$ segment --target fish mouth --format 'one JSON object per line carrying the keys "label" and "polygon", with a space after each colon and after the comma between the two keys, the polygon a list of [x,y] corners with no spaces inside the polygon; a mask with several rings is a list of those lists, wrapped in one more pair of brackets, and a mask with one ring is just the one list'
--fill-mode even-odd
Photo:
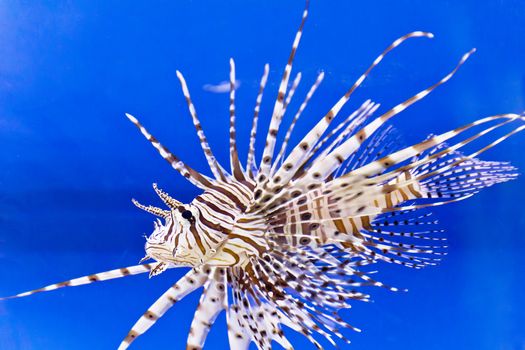
{"label": "fish mouth", "polygon": [[146,244],[145,251],[146,251],[146,255],[160,263],[164,263],[173,264],[177,266],[186,266],[193,267],[198,265],[198,261],[193,261],[190,254],[184,255],[175,255],[173,251],[164,245],[160,244]]}
{"label": "fish mouth", "polygon": [[159,262],[169,263],[173,263],[173,256],[170,250],[162,245],[150,244],[146,244],[145,251],[146,251],[146,255]]}

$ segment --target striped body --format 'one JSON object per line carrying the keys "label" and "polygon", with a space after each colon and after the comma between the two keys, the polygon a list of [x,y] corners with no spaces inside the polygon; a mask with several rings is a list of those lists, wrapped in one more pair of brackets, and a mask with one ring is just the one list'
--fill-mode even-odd
{"label": "striped body", "polygon": [[338,311],[349,307],[353,301],[369,301],[366,287],[376,286],[399,291],[372,278],[371,266],[392,263],[418,269],[438,262],[446,248],[440,227],[428,208],[467,199],[484,188],[516,178],[515,169],[506,163],[478,160],[478,156],[524,128],[522,115],[504,114],[487,117],[447,132],[433,136],[407,147],[400,146],[390,122],[405,109],[421,100],[450,79],[474,52],[470,51],[461,57],[457,65],[439,81],[376,117],[379,104],[367,101],[337,124],[333,125],[353,93],[388,54],[410,38],[433,38],[431,33],[417,31],[398,38],[379,55],[370,66],[319,121],[291,150],[286,151],[294,128],[325,76],[319,74],[293,118],[277,150],[278,136],[284,116],[302,78],[301,72],[291,79],[293,63],[308,14],[308,1],[280,82],[261,159],[258,163],[255,147],[260,108],[269,73],[269,66],[265,65],[256,100],[246,163],[241,163],[236,141],[235,63],[230,59],[229,170],[218,163],[207,140],[183,74],[177,73],[190,115],[210,170],[208,175],[197,172],[168,150],[131,115],[126,115],[158,152],[174,169],[203,192],[190,203],[185,205],[153,185],[166,208],[143,205],[133,200],[136,206],[158,217],[153,233],[147,239],[145,260],[154,259],[153,263],[112,270],[59,283],[13,296],[24,297],[35,293],[149,272],[152,277],[170,268],[181,266],[191,267],[186,275],[165,292],[139,319],[121,343],[119,349],[125,349],[149,328],[181,298],[203,286],[203,292],[189,331],[186,349],[201,349],[211,326],[221,311],[226,311],[230,349],[246,350],[253,341],[258,349],[270,350],[274,341],[289,350],[294,348],[282,330],[282,324],[302,334],[320,349],[319,337],[325,338],[336,347],[338,339],[346,342],[345,329],[360,331],[339,317]]}
{"label": "striped body", "polygon": [[165,223],[158,221],[155,225],[155,230],[147,240],[146,247],[147,256],[167,265],[171,264],[197,267],[202,265],[217,266],[244,266],[250,257],[259,255],[268,249],[265,236],[268,226],[265,220],[258,215],[252,215],[246,211],[253,198],[254,183],[248,180],[243,183],[227,183],[219,181],[202,194],[198,196],[188,205],[180,204],[160,216],[165,219]]}

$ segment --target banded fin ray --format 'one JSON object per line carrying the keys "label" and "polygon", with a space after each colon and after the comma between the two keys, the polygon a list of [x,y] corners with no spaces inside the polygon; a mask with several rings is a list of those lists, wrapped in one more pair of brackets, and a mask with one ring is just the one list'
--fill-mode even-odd
{"label": "banded fin ray", "polygon": [[282,119],[282,113],[285,96],[292,68],[293,61],[302,36],[304,26],[306,22],[308,15],[310,0],[306,0],[301,23],[294,39],[289,57],[282,76],[278,91],[278,95],[274,105],[268,133],[267,136],[262,158],[259,169],[259,177],[267,178],[270,172],[277,136]]}
{"label": "banded fin ray", "polygon": [[203,151],[209,166],[216,179],[220,179],[224,181],[226,175],[224,170],[217,161],[210,147],[206,136],[202,127],[194,105],[192,101],[190,93],[185,79],[182,73],[177,70],[176,73],[177,77],[179,80],[183,94],[187,103],[190,114],[200,142],[201,147]]}
{"label": "banded fin ray", "polygon": [[135,117],[130,114],[126,113],[127,118],[138,128],[143,135],[167,162],[184,177],[198,188],[205,189],[212,187],[212,180],[206,176],[193,169],[184,163],[164,146],[152,135],[145,129]]}
{"label": "banded fin ray", "polygon": [[[350,98],[353,93],[363,82],[370,73],[383,59],[388,53],[410,38],[421,37],[433,38],[432,33],[417,31],[405,35],[397,39],[379,55],[365,72],[356,81],[349,89],[344,96],[339,99],[327,113],[303,138],[285,159],[282,166],[278,169],[273,177],[271,186],[274,190],[287,183],[295,176],[297,172],[309,159],[307,156],[312,150],[320,138],[325,132],[334,118],[338,115],[340,111]],[[267,197],[272,190],[266,190],[261,182],[268,180],[264,175],[258,178],[259,185],[261,188],[261,194],[259,198]]]}
{"label": "banded fin ray", "polygon": [[229,131],[230,170],[225,170],[215,159],[201,126],[184,77],[177,73],[200,144],[214,177],[209,177],[190,168],[162,145],[131,114],[127,116],[170,165],[204,192],[187,204],[177,201],[154,185],[154,190],[170,210],[144,205],[132,200],[137,207],[159,217],[154,223],[154,232],[147,237],[145,259],[155,259],[160,263],[140,265],[83,277],[18,294],[14,298],[68,286],[80,285],[150,271],[150,278],[175,265],[191,266],[189,272],[159,297],[136,322],[118,348],[123,350],[148,330],[179,300],[203,286],[203,290],[186,343],[187,349],[201,350],[219,313],[226,311],[230,348],[237,350],[247,350],[253,342],[258,350],[271,350],[274,342],[289,350],[294,348],[283,332],[283,325],[303,335],[318,349],[322,349],[324,340],[337,347],[339,343],[350,343],[345,332],[361,330],[342,319],[338,311],[350,308],[355,302],[370,302],[369,288],[378,287],[394,292],[405,291],[378,278],[375,269],[384,262],[418,269],[437,264],[446,253],[446,241],[429,208],[465,200],[482,189],[516,178],[515,169],[509,163],[479,160],[478,156],[523,129],[524,115],[505,114],[484,118],[406,147],[397,145],[389,121],[451,79],[475,50],[464,54],[454,68],[437,82],[375,118],[379,104],[368,100],[336,125],[331,125],[355,92],[387,54],[410,38],[434,36],[430,33],[419,31],[409,33],[393,41],[369,66],[290,152],[287,148],[296,124],[325,75],[320,73],[292,120],[276,154],[277,137],[302,76],[300,71],[291,83],[292,68],[309,10],[310,1],[306,0],[302,18],[280,81],[261,160],[255,162],[255,144],[260,107],[270,68],[265,64],[255,104],[246,165],[239,161],[236,126],[235,62],[230,58]]}
{"label": "banded fin ray", "polygon": [[230,100],[229,111],[230,115],[229,128],[229,137],[230,163],[231,171],[233,175],[236,180],[240,181],[244,180],[244,171],[240,163],[237,147],[236,141],[235,116],[235,84],[236,80],[235,76],[235,63],[233,59],[234,58],[230,58],[230,92],[229,96]]}
{"label": "banded fin ray", "polygon": [[[483,188],[515,178],[514,168],[505,163],[480,161],[475,157],[519,131],[525,128],[523,124],[472,153],[466,156],[456,151],[469,143],[505,125],[524,119],[521,115],[510,114],[484,118],[441,135],[431,137],[420,144],[406,148],[389,155],[358,168],[346,175],[327,182],[321,189],[310,191],[292,200],[294,204],[286,202],[269,214],[275,233],[269,234],[277,240],[279,249],[288,249],[289,245],[296,246],[320,245],[333,243],[342,245],[345,249],[366,254],[371,258],[418,268],[434,264],[436,259],[421,257],[420,254],[440,255],[439,251],[442,247],[433,245],[427,246],[406,245],[386,239],[370,224],[383,214],[410,211],[427,207],[446,204],[467,198],[476,193]],[[500,120],[499,124],[489,126],[465,140],[461,140],[448,147],[444,142],[476,126]],[[408,159],[417,156],[408,165],[379,176],[375,175]],[[409,203],[421,199],[426,201],[421,204]],[[392,231],[392,236],[403,237],[402,233],[395,235]],[[424,239],[432,240],[431,236]]]}
{"label": "banded fin ray", "polygon": [[201,269],[193,268],[184,276],[180,279],[152,304],[148,310],[142,315],[129,332],[118,348],[118,350],[124,350],[128,348],[130,344],[143,334],[156,323],[158,319],[164,315],[175,303],[183,298],[187,295],[203,285],[207,280],[209,271]]}
{"label": "banded fin ray", "polygon": [[252,340],[250,336],[241,325],[241,317],[238,312],[236,312],[238,306],[229,304],[226,315],[228,327],[228,337],[230,349],[247,350],[249,347]]}
{"label": "banded fin ray", "polygon": [[[369,163],[355,170],[336,180],[336,182],[344,181],[355,177],[360,178],[366,176],[376,183],[394,177],[404,171],[415,168],[424,164],[432,161],[437,158],[454,152],[497,129],[515,121],[521,120],[525,121],[525,118],[515,114],[507,114],[483,118],[459,128],[449,131],[437,136],[434,136],[418,144],[408,147],[386,156],[380,159]],[[390,170],[402,162],[430,149],[437,147],[451,139],[459,136],[474,127],[487,123],[503,119],[498,124],[487,127],[474,135],[445,148],[442,148],[437,152],[396,169]],[[493,147],[495,143],[490,143],[474,153],[469,154],[466,158],[472,158],[476,157],[483,152]],[[518,126],[511,132],[501,137],[506,138],[523,129],[523,126]],[[392,171],[383,173],[387,169]]]}
{"label": "banded fin ray", "polygon": [[[275,300],[267,293],[278,293],[279,299],[272,302],[277,310],[289,310],[286,314],[282,312],[280,322],[285,322],[286,325],[294,325],[291,328],[306,336],[308,340],[318,348],[321,346],[313,336],[313,329],[330,338],[329,334],[319,328],[312,318],[312,315],[298,306],[299,301],[295,298],[283,292],[282,287],[269,275],[265,272],[268,268],[261,260],[261,264],[254,265],[253,278],[244,273],[235,277],[240,282],[240,286],[236,288],[237,299],[235,305],[236,306],[231,309],[237,313],[237,319],[241,321],[241,326],[252,341],[256,344],[259,349],[268,349],[268,345],[272,339],[268,335],[260,332],[265,330],[266,326],[260,322],[254,311],[257,307],[252,305],[248,298],[244,293],[248,292],[254,297],[258,297],[259,300]],[[282,334],[277,322],[276,334]],[[268,288],[270,285],[276,288],[272,292]],[[258,279],[254,279],[255,275]]]}
{"label": "banded fin ray", "polygon": [[[367,164],[349,173],[328,182],[324,187],[324,192],[328,191],[333,195],[340,193],[345,193],[348,199],[360,193],[365,194],[360,188],[367,188],[366,195],[371,196],[376,190],[378,194],[384,192],[382,187],[370,187],[379,185],[397,178],[405,172],[415,168],[440,156],[457,150],[484,135],[511,122],[525,119],[522,116],[514,114],[504,114],[483,118],[459,128],[449,131],[437,136],[434,136],[418,144],[403,149]],[[477,126],[498,120],[504,120],[498,124],[487,127],[476,134],[464,140],[458,142],[436,153],[397,168],[396,167],[401,162],[407,159],[460,135],[465,132]],[[278,210],[293,202],[301,203],[306,200],[306,194],[295,196],[275,207],[272,211]],[[379,173],[384,172],[387,167],[390,171],[378,176]],[[310,200],[316,200],[320,197],[315,196]],[[521,125],[513,133],[522,129]],[[478,154],[471,154],[470,158]]]}
{"label": "banded fin ray", "polygon": [[286,152],[287,146],[296,124],[316,91],[324,78],[324,72],[321,72],[314,83],[311,87],[291,122],[283,140],[280,151],[275,159],[274,164],[272,168],[272,174],[274,173],[278,164],[284,160],[284,156]]}
{"label": "banded fin ray", "polygon": [[252,179],[254,175],[253,170],[255,167],[255,143],[257,131],[258,121],[263,94],[267,82],[269,71],[269,64],[265,64],[263,74],[260,81],[259,89],[256,100],[256,104],[254,108],[254,113],[252,123],[252,127],[250,132],[250,136],[248,152],[246,164],[246,170],[248,174]]}
{"label": "banded fin ray", "polygon": [[145,264],[130,266],[89,275],[76,278],[53,284],[33,290],[6,297],[0,298],[0,300],[4,300],[23,297],[38,293],[51,291],[65,287],[74,287],[94,283],[100,281],[105,281],[113,279],[150,272],[159,264],[154,263],[152,264]]}
{"label": "banded fin ray", "polygon": [[281,119],[285,116],[286,112],[287,109],[293,98],[302,78],[302,73],[298,72],[295,77],[289,89],[286,94],[286,97],[284,101],[281,113]]}
{"label": "banded fin ray", "polygon": [[[317,155],[311,161],[306,167],[307,170],[316,163],[318,159],[322,159],[348,139],[354,135],[356,130],[364,125],[367,121],[376,111],[381,106],[367,99],[357,110],[352,113],[332,131],[326,135],[326,137],[319,141],[307,156],[314,155],[335,135],[339,132],[339,135],[333,139],[331,143],[321,152]],[[355,155],[354,151],[347,160]]]}
{"label": "banded fin ray", "polygon": [[[293,98],[293,97],[302,77],[302,73],[300,71],[296,76],[286,96],[286,97],[281,113],[281,119],[283,118],[290,103]],[[275,171],[275,170],[278,166],[280,159],[280,153],[279,153],[272,163],[273,165],[271,166],[270,173],[270,177]],[[292,124],[293,126],[293,120],[292,122],[291,126]],[[284,144],[284,139],[283,141],[283,146]]]}
{"label": "banded fin ray", "polygon": [[220,312],[227,308],[228,302],[226,292],[227,288],[226,269],[222,268],[211,268],[207,282],[204,285],[204,289],[193,319],[191,324],[186,347],[188,349],[201,349],[204,345],[206,338],[211,327]]}
{"label": "banded fin ray", "polygon": [[364,147],[360,147],[360,151],[356,152],[339,167],[334,173],[334,179],[348,173],[350,171],[354,170],[380,158],[385,155],[391,153],[400,148],[401,142],[398,134],[395,128],[390,125],[384,125],[383,130],[378,130],[373,137],[367,139],[364,143]]}
{"label": "banded fin ray", "polygon": [[327,155],[325,158],[321,159],[312,166],[304,177],[303,182],[308,181],[323,179],[327,176],[332,173],[335,168],[340,164],[340,159],[346,159],[357,150],[359,146],[366,138],[375,133],[382,125],[393,117],[413,104],[419,101],[425,97],[435,89],[449,80],[465,62],[474,51],[474,49],[462,56],[462,57],[454,69],[448,74],[436,83],[394,107],[367,125],[346,141]]}

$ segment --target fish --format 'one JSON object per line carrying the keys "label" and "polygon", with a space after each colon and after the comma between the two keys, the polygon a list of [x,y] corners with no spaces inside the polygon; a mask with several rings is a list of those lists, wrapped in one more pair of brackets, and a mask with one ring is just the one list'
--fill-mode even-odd
{"label": "fish", "polygon": [[479,156],[525,128],[524,114],[508,113],[485,117],[443,133],[429,136],[410,146],[400,146],[392,121],[402,112],[450,80],[475,50],[465,53],[453,69],[437,82],[378,115],[380,104],[367,100],[345,118],[341,111],[353,94],[389,53],[408,40],[433,37],[432,33],[421,31],[411,32],[393,41],[290,151],[287,151],[295,126],[324,79],[324,73],[320,72],[293,117],[278,148],[278,137],[282,122],[302,77],[299,73],[291,80],[292,67],[308,15],[310,1],[306,1],[301,21],[279,84],[264,148],[258,162],[255,147],[260,109],[270,70],[266,63],[260,82],[255,104],[246,161],[241,163],[237,144],[236,125],[236,78],[235,61],[230,59],[229,88],[229,165],[221,165],[215,157],[199,119],[183,74],[176,71],[201,146],[210,169],[208,174],[198,172],[163,145],[132,114],[125,114],[161,156],[180,174],[202,192],[189,203],[182,203],[154,184],[153,189],[164,204],[163,208],[132,201],[137,207],[155,216],[153,233],[146,237],[145,256],[138,264],[72,279],[0,299],[5,300],[76,286],[141,274],[157,276],[169,269],[185,267],[188,272],[160,296],[139,318],[118,346],[119,350],[125,349],[151,328],[174,304],[202,287],[201,299],[192,319],[186,349],[203,349],[209,331],[220,314],[225,311],[230,349],[247,350],[252,342],[260,350],[273,349],[274,342],[288,350],[294,347],[283,330],[283,326],[301,334],[319,349],[324,349],[320,342],[326,340],[334,346],[350,342],[347,332],[362,330],[340,317],[339,311],[350,307],[353,303],[371,301],[369,291],[373,286],[396,292],[403,290],[376,279],[372,270],[387,263],[418,269],[436,265],[446,253],[446,239],[431,212],[432,208],[462,201],[491,186],[516,179],[516,169],[506,162],[480,160]]}
{"label": "fish", "polygon": [[[212,84],[207,84],[203,85],[203,90],[208,92],[215,93],[229,93],[230,89],[230,82],[228,81],[222,81],[216,85]],[[240,88],[241,83],[240,80],[236,80],[235,83],[234,88],[236,89]]]}

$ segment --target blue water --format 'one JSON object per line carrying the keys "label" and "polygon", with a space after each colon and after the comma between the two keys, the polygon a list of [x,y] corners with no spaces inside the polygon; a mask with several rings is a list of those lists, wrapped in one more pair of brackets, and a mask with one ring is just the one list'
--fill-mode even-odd
{"label": "blue water", "polygon": [[[228,79],[228,57],[235,57],[241,86],[237,95],[239,148],[245,150],[258,81],[266,61],[272,66],[260,125],[267,125],[277,86],[302,11],[303,1],[104,1],[0,1],[0,295],[7,295],[86,274],[134,264],[143,256],[143,234],[152,231],[152,217],[131,205],[132,196],[146,203],[159,203],[150,185],[155,182],[181,201],[189,201],[199,192],[172,170],[124,117],[125,111],[136,115],[163,143],[192,166],[204,171],[206,167],[175,74],[177,68],[185,74],[205,130],[219,160],[227,165],[228,95],[206,92],[201,87]],[[395,124],[408,143],[420,140],[431,132],[442,132],[484,116],[505,112],[522,112],[525,108],[525,4],[522,0],[402,1],[367,1],[314,1],[294,70],[303,72],[303,82],[290,109],[295,110],[320,69],[326,72],[326,79],[297,128],[296,140],[314,124],[394,38],[414,30],[434,31],[436,39],[414,39],[389,56],[356,93],[345,114],[368,98],[381,103],[383,111],[431,84],[450,71],[463,53],[476,46],[478,51],[451,82],[395,119]],[[353,324],[365,330],[360,334],[349,334],[353,342],[349,349],[525,349],[525,256],[524,177],[492,188],[471,199],[437,210],[451,240],[449,254],[440,266],[419,271],[380,266],[382,280],[409,289],[408,294],[374,290],[374,304],[359,304],[343,314]],[[184,272],[170,271],[150,280],[144,275],[78,288],[68,288],[23,299],[0,302],[0,350],[58,349],[114,349],[146,308]],[[199,295],[195,292],[177,305],[132,346],[136,349],[183,348]],[[525,135],[521,134],[485,154],[484,159],[509,160],[520,169],[525,169]],[[225,321],[222,315],[210,333],[206,349],[228,349]],[[299,336],[291,335],[299,349],[314,349]],[[261,136],[256,147],[260,150],[264,142]]]}

